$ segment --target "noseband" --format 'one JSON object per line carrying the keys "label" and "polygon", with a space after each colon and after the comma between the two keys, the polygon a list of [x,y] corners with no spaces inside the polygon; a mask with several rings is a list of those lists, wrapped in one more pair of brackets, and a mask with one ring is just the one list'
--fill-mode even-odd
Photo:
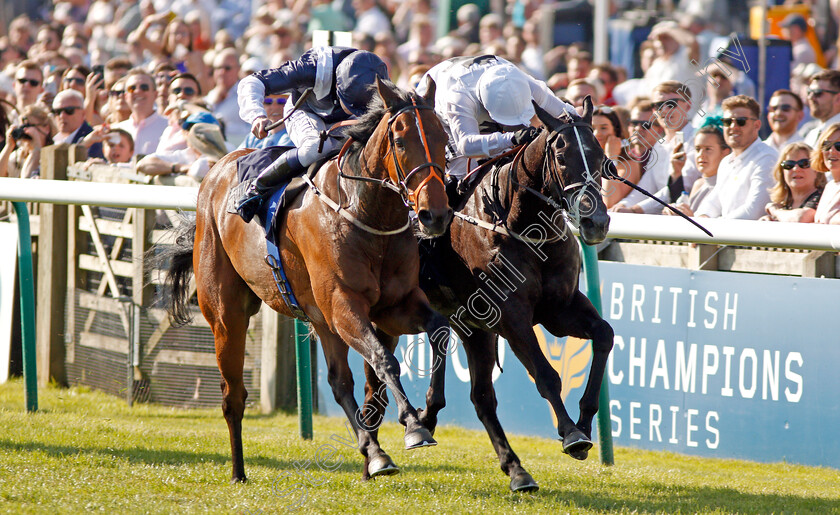
{"label": "noseband", "polygon": [[555,159],[547,159],[547,166],[551,180],[549,186],[559,198],[565,211],[573,217],[579,224],[580,218],[580,204],[583,198],[583,191],[575,197],[574,206],[570,203],[566,196],[569,191],[576,189],[584,190],[589,183],[597,183],[591,171],[584,150],[578,127],[584,127],[592,130],[591,125],[581,121],[574,121],[560,125],[551,131],[556,135],[546,140],[546,158],[552,150],[552,145],[561,132],[568,129],[573,129],[585,171],[584,180],[565,185]]}
{"label": "noseband", "polygon": [[[399,182],[400,189],[400,193],[406,205],[415,208],[417,201],[417,197],[422,189],[434,178],[443,186],[444,184],[442,178],[444,171],[440,165],[432,161],[428,144],[419,110],[424,109],[433,110],[433,107],[422,105],[417,105],[416,100],[412,97],[412,105],[403,107],[391,116],[388,121],[388,133],[390,148],[393,158],[395,168]],[[427,162],[421,164],[406,174],[400,164],[394,151],[394,134],[392,129],[392,125],[398,116],[413,110],[417,123],[419,132],[426,156]],[[407,183],[412,176],[419,171],[427,167],[432,169],[428,175],[412,193],[409,189]],[[440,174],[434,172],[437,170]]]}

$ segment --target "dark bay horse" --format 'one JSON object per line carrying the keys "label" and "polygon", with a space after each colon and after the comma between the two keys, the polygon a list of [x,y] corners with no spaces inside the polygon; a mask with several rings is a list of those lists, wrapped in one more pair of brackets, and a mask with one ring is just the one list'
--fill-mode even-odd
{"label": "dark bay horse", "polygon": [[[464,342],[471,378],[471,399],[499,457],[502,471],[509,475],[511,490],[536,490],[539,486],[523,467],[510,446],[496,414],[496,399],[491,377],[497,354],[496,335],[503,336],[534,381],[541,396],[548,400],[556,416],[564,452],[577,459],[586,459],[590,446],[592,420],[597,411],[600,388],[607,359],[613,343],[613,331],[578,288],[581,260],[578,243],[567,227],[561,212],[566,211],[579,227],[583,240],[590,245],[602,241],[607,234],[609,219],[599,191],[600,173],[605,157],[591,129],[592,103],[586,98],[584,115],[555,119],[536,105],[537,114],[547,129],[511,162],[485,176],[452,224],[448,236],[434,240],[431,249],[423,244],[421,250],[434,266],[438,277],[428,278],[425,265],[421,283],[435,309],[450,317],[450,324]],[[558,337],[569,335],[592,340],[593,359],[586,387],[580,402],[580,417],[576,424],[570,418],[561,399],[561,379],[542,352],[532,326],[539,324]],[[445,368],[440,366],[432,372],[432,381],[427,399],[437,399]],[[440,407],[431,403],[427,411],[436,412]]]}
{"label": "dark bay horse", "polygon": [[[320,339],[328,367],[328,379],[336,398],[356,430],[364,461],[363,478],[393,473],[398,469],[376,441],[375,427],[361,427],[379,407],[370,405],[373,392],[368,392],[361,412],[353,396],[353,378],[347,362],[348,346],[359,352],[366,361],[366,373],[387,384],[396,397],[400,422],[405,426],[406,449],[436,444],[407,399],[399,380],[400,368],[392,350],[378,336],[421,333],[449,335],[445,318],[433,311],[418,283],[419,258],[417,242],[409,226],[409,203],[415,208],[425,236],[441,235],[452,218],[442,180],[446,134],[433,109],[434,83],[425,97],[400,91],[389,82],[377,80],[377,95],[366,114],[347,133],[353,142],[346,153],[324,165],[305,192],[296,198],[278,226],[280,255],[293,292]],[[166,279],[174,292],[168,307],[176,323],[189,321],[187,283],[194,269],[199,307],[213,330],[218,367],[222,376],[222,408],[230,433],[233,482],[245,481],[241,428],[247,394],[243,381],[246,332],[250,317],[257,313],[263,301],[280,313],[290,315],[266,263],[266,244],[263,230],[255,223],[246,224],[237,215],[226,212],[228,192],[237,184],[236,159],[249,150],[232,152],[217,163],[200,185],[195,223],[181,226]]]}

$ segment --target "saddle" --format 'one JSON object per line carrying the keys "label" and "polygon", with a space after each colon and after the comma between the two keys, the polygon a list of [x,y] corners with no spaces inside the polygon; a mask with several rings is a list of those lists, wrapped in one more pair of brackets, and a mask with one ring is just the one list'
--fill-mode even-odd
{"label": "saddle", "polygon": [[[292,204],[296,197],[305,191],[308,186],[303,176],[313,179],[320,167],[330,159],[337,155],[337,151],[317,160],[302,174],[292,177],[288,182],[279,184],[260,208],[256,215],[259,225],[265,230],[268,255],[264,258],[270,268],[280,295],[294,317],[304,321],[310,321],[300,306],[292,290],[281,261],[277,237],[278,233],[277,221],[280,214]],[[248,188],[249,184],[254,181],[262,170],[292,147],[268,147],[243,156],[237,160],[237,173],[240,183],[228,192],[227,212],[236,214],[235,199],[239,198],[238,192]]]}

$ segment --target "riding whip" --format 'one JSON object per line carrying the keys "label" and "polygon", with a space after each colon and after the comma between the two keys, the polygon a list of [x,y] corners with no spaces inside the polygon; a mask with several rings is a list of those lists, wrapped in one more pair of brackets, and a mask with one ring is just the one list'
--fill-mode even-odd
{"label": "riding whip", "polygon": [[713,234],[710,231],[688,216],[674,207],[658,198],[644,189],[616,173],[610,172],[610,176],[606,178],[613,180],[617,180],[646,195],[670,210],[677,215],[682,217],[697,227],[709,236],[713,238]]}

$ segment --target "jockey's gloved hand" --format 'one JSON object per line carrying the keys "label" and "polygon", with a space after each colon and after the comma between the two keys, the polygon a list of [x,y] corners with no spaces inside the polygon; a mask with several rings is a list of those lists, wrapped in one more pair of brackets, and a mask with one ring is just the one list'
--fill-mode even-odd
{"label": "jockey's gloved hand", "polygon": [[539,134],[539,129],[535,127],[530,126],[519,130],[514,133],[512,140],[513,145],[516,146],[525,144],[529,143],[537,138]]}

